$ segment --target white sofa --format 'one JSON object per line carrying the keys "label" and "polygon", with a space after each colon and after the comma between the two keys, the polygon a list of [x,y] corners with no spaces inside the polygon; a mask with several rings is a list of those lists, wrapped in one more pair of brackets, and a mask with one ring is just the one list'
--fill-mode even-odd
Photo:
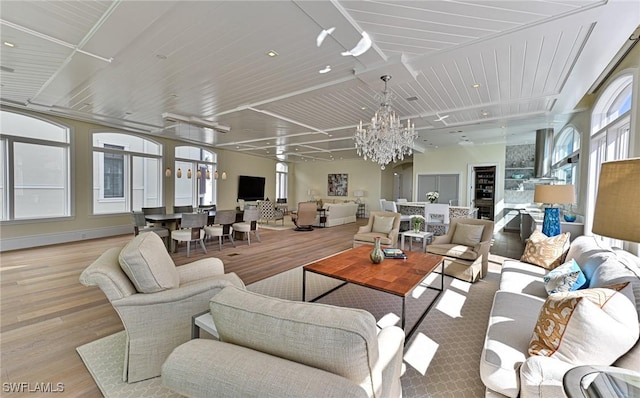
{"label": "white sofa", "polygon": [[[323,208],[325,209],[326,221],[325,226],[328,227],[356,222],[356,215],[358,207],[358,203],[324,203]],[[316,225],[319,225],[320,215],[318,215],[316,219]]]}
{"label": "white sofa", "polygon": [[[545,356],[529,356],[528,349],[540,311],[548,295],[544,287],[543,276],[549,271],[541,267],[515,260],[506,260],[503,266],[499,289],[495,294],[480,362],[481,379],[486,387],[486,395],[493,397],[505,396],[512,397],[566,397],[562,384],[564,374],[570,369],[580,365]],[[593,237],[582,236],[577,238],[571,243],[565,261],[575,259],[586,277],[589,288],[608,286],[627,281],[631,284],[637,312],[640,318],[640,258],[618,249],[613,250],[601,248]],[[612,365],[640,372],[640,341],[636,343],[628,352],[616,360]]]}

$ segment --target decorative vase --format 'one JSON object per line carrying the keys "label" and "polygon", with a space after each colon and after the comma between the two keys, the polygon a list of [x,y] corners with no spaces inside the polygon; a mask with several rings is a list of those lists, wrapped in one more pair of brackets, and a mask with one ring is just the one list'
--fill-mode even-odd
{"label": "decorative vase", "polygon": [[414,225],[413,229],[414,233],[418,233],[420,230],[420,224],[414,224]]}
{"label": "decorative vase", "polygon": [[384,259],[384,253],[381,248],[380,243],[380,238],[375,238],[374,247],[370,254],[370,259],[373,264],[377,264],[381,263]]}

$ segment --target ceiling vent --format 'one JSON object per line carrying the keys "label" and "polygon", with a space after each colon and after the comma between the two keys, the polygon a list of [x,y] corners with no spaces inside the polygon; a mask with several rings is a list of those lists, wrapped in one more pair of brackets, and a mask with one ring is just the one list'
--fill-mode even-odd
{"label": "ceiling vent", "polygon": [[214,130],[225,133],[231,131],[230,127],[221,125],[217,123],[192,116],[190,117],[169,113],[163,113],[162,117],[165,121],[172,122],[181,122],[189,124],[197,127],[213,129]]}

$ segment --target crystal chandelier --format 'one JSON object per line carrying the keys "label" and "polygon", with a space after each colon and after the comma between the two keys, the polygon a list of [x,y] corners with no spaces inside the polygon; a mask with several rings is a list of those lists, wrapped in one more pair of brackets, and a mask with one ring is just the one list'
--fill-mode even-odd
{"label": "crystal chandelier", "polygon": [[381,165],[381,169],[385,169],[385,165],[393,161],[403,160],[405,156],[411,155],[413,145],[416,135],[413,124],[408,119],[406,127],[403,127],[398,116],[394,112],[391,107],[392,94],[387,89],[387,82],[392,78],[388,74],[380,77],[385,83],[384,91],[380,94],[376,95],[376,100],[380,100],[380,107],[371,120],[370,125],[364,127],[361,120],[353,138],[358,155],[364,157],[365,161],[369,159]]}

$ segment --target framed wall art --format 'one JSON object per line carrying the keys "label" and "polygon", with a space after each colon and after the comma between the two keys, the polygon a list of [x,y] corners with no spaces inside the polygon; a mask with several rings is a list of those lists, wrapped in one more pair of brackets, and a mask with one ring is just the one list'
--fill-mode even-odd
{"label": "framed wall art", "polygon": [[348,196],[348,174],[328,174],[328,196]]}

